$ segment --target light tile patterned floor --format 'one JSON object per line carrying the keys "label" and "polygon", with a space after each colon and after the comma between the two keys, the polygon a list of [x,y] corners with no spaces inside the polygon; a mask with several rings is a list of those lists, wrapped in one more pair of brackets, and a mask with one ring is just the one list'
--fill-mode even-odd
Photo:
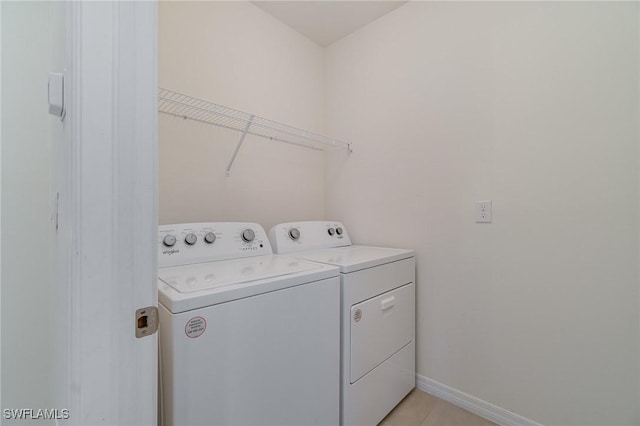
{"label": "light tile patterned floor", "polygon": [[378,426],[495,426],[495,424],[489,421],[438,398],[417,389],[414,389],[390,414],[386,416]]}

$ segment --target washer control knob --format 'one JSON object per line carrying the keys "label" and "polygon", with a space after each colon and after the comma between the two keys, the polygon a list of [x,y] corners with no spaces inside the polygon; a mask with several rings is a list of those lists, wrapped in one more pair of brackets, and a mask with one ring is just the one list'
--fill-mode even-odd
{"label": "washer control knob", "polygon": [[296,240],[299,239],[300,235],[300,233],[299,229],[295,228],[291,228],[293,229],[289,230],[289,236],[292,240]]}
{"label": "washer control knob", "polygon": [[191,233],[185,236],[185,243],[189,245],[194,245],[197,241],[197,237],[195,234]]}
{"label": "washer control knob", "polygon": [[166,235],[163,239],[163,244],[167,247],[171,247],[175,245],[176,241],[176,237],[173,235]]}
{"label": "washer control knob", "polygon": [[334,228],[328,228],[328,233],[331,237],[332,236],[336,233],[335,232]]}
{"label": "washer control knob", "polygon": [[211,244],[216,241],[216,237],[215,233],[211,232],[207,232],[204,237],[204,241],[209,244]]}
{"label": "washer control knob", "polygon": [[245,229],[242,233],[241,236],[243,241],[248,242],[250,242],[254,240],[255,236],[255,234],[253,230],[249,229]]}
{"label": "washer control knob", "polygon": [[337,235],[342,235],[343,231],[344,230],[340,227],[337,227],[336,230]]}

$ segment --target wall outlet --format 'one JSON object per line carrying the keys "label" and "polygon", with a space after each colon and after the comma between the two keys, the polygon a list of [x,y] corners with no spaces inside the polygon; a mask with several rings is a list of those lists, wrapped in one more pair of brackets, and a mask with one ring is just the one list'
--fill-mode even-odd
{"label": "wall outlet", "polygon": [[475,215],[476,223],[492,223],[492,200],[486,200],[484,201],[476,201],[475,206]]}

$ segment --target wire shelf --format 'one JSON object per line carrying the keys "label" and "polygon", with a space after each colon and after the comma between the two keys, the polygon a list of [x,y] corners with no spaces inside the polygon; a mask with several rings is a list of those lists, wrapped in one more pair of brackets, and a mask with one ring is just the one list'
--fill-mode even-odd
{"label": "wire shelf", "polygon": [[267,138],[273,141],[277,141],[318,150],[335,149],[344,149],[352,152],[351,143],[339,140],[270,120],[208,101],[167,89],[159,88],[158,108],[160,112],[174,116],[214,125],[241,132],[241,138],[227,170],[229,175],[231,167],[244,138],[248,134]]}

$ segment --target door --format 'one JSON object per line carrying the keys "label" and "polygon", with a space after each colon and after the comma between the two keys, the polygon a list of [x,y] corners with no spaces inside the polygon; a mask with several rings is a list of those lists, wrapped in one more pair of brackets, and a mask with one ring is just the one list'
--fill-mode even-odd
{"label": "door", "polygon": [[66,35],[63,68],[51,70],[65,73],[64,90],[65,118],[53,139],[53,205],[54,291],[56,298],[54,361],[56,407],[69,409],[69,418],[58,422],[69,424],[157,424],[157,334],[136,338],[136,309],[156,306],[156,264],[155,241],[157,230],[156,135],[156,2],[66,2],[65,7]]}
{"label": "door", "polygon": [[350,334],[351,338],[350,383],[354,383],[367,373],[397,352],[414,339],[415,309],[415,286],[413,282],[398,288],[384,293],[352,306],[351,311]]}

